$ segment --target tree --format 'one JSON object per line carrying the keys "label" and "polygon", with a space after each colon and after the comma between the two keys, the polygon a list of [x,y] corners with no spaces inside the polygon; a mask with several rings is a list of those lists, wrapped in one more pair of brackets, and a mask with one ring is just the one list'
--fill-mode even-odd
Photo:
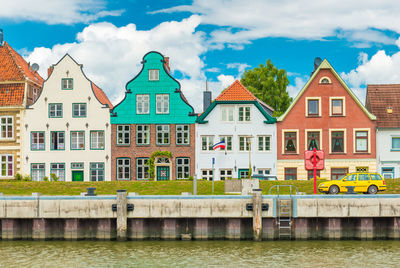
{"label": "tree", "polygon": [[285,69],[279,69],[273,65],[273,64],[269,58],[265,65],[261,64],[253,69],[245,71],[241,79],[241,83],[258,98],[270,106],[274,109],[274,116],[279,116],[283,114],[289,106],[292,100],[287,91],[287,87],[289,83]]}

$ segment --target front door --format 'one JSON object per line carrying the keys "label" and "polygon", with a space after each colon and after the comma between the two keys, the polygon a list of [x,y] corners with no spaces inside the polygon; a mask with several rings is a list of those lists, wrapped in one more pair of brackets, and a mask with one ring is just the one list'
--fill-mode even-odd
{"label": "front door", "polygon": [[83,181],[84,179],[83,171],[72,171],[72,181]]}
{"label": "front door", "polygon": [[169,166],[158,166],[157,169],[157,180],[169,180]]}
{"label": "front door", "polygon": [[247,178],[249,174],[249,169],[239,169],[239,178],[242,179]]}

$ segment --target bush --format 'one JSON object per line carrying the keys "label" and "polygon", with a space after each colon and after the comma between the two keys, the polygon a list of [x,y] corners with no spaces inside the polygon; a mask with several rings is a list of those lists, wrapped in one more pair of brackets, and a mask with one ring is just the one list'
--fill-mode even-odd
{"label": "bush", "polygon": [[24,180],[23,179],[23,176],[19,173],[18,172],[15,176],[15,180],[20,181]]}
{"label": "bush", "polygon": [[189,176],[188,179],[189,181],[193,181],[194,180],[193,176]]}
{"label": "bush", "polygon": [[47,181],[45,182],[49,181],[49,179],[46,175],[44,178],[43,176],[43,181]]}
{"label": "bush", "polygon": [[32,181],[32,177],[31,179],[30,175],[27,175],[23,177],[23,181]]}
{"label": "bush", "polygon": [[50,174],[51,180],[51,181],[55,181],[55,182],[59,181],[59,177],[55,176],[57,175],[53,173]]}

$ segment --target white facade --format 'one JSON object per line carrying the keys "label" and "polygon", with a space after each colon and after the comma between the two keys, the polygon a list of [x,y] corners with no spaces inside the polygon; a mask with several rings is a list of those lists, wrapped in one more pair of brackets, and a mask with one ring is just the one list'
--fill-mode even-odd
{"label": "white facade", "polygon": [[82,65],[77,64],[67,53],[57,64],[53,65],[53,71],[44,84],[42,92],[37,101],[26,110],[25,121],[25,149],[23,164],[25,174],[30,174],[33,180],[42,180],[44,176],[50,178],[52,172],[61,180],[69,181],[74,180],[111,180],[111,169],[110,165],[111,155],[111,130],[109,108],[105,103],[106,95],[100,96],[99,90],[91,81],[87,79],[82,70]]}
{"label": "white facade", "polygon": [[[208,123],[196,123],[196,174],[199,179],[203,178],[210,180],[213,176],[215,181],[228,178],[241,178],[246,177],[246,173],[249,169],[249,159],[251,164],[252,174],[276,175],[277,150],[276,123],[270,124],[265,123],[266,118],[254,104],[242,104],[238,103],[228,104],[222,104],[218,103],[204,119]],[[227,138],[225,141],[228,149],[224,150],[219,149],[213,150],[204,150],[203,137],[213,137],[207,140],[211,146],[221,141],[223,136],[230,136],[232,140],[232,147],[230,151],[228,148]],[[250,107],[250,121],[239,121],[239,107]],[[246,145],[249,137],[251,145],[250,151]],[[215,158],[215,163],[213,168],[212,158]]]}
{"label": "white facade", "polygon": [[384,178],[400,178],[400,128],[378,128],[376,138],[377,136],[377,160],[378,172],[381,173]]}

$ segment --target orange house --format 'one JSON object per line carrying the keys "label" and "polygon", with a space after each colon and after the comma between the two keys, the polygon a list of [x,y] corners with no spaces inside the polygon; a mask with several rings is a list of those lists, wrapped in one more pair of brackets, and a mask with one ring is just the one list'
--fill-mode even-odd
{"label": "orange house", "polygon": [[367,110],[326,59],[314,70],[314,71],[306,84],[283,115],[277,119],[277,140],[278,144],[277,163],[277,175],[279,179],[292,180],[305,180],[313,177],[313,172],[305,170],[304,163],[304,154],[306,150],[316,149],[325,151],[325,169],[317,172],[317,176],[326,179],[337,179],[350,172],[363,171],[376,172],[376,137],[375,126],[376,117]]}

